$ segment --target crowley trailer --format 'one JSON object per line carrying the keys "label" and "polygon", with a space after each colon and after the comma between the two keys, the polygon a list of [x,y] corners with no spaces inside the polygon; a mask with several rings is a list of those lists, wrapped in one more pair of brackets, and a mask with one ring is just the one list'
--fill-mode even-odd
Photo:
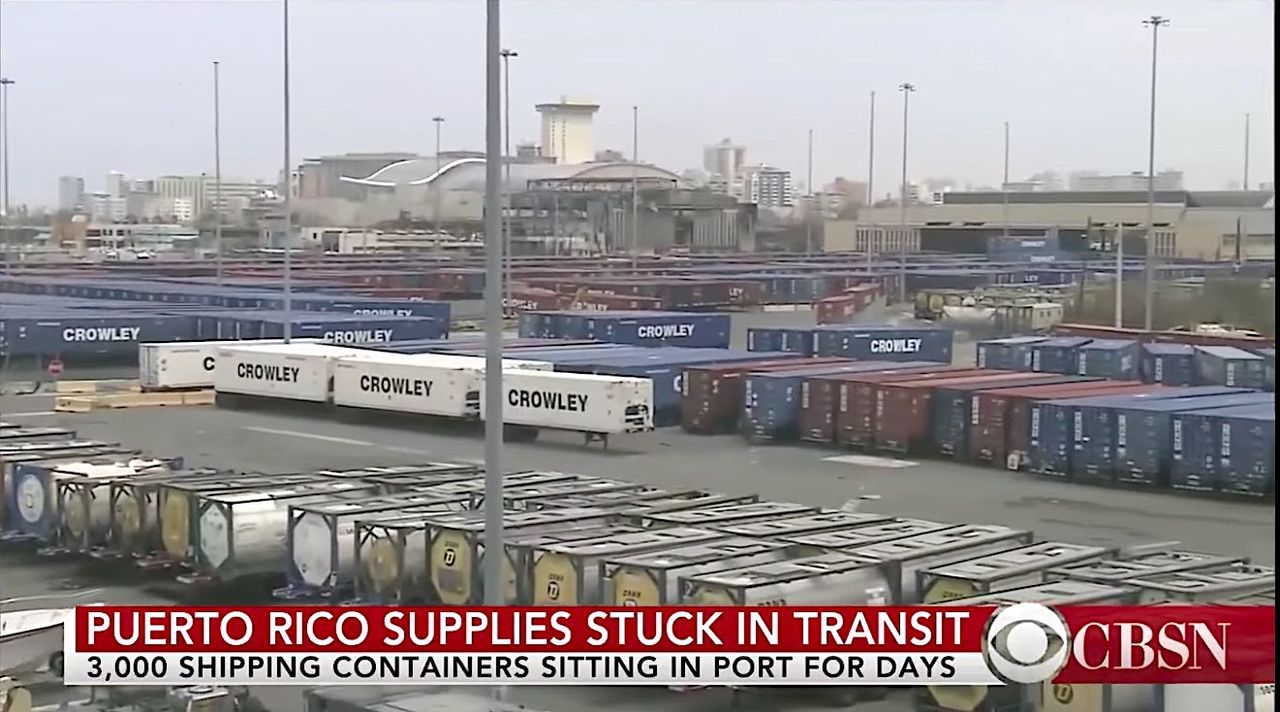
{"label": "crowley trailer", "polygon": [[467,496],[439,497],[424,494],[406,493],[358,500],[291,504],[288,509],[286,579],[288,583],[286,590],[279,592],[278,597],[285,598],[332,594],[346,589],[353,580],[355,561],[355,535],[356,521],[371,514],[390,512],[412,514],[419,511],[432,512],[464,509],[471,499]]}
{"label": "crowley trailer", "polygon": [[888,581],[879,575],[876,561],[853,553],[843,552],[828,552],[810,556],[680,577],[680,601],[682,605],[710,606],[715,605],[752,606],[890,605],[894,603]]}
{"label": "crowley trailer", "polygon": [[[434,518],[428,522],[428,566],[431,583],[437,600],[448,605],[479,605],[483,600],[483,560],[486,553],[484,542],[484,512],[469,512],[453,516]],[[612,521],[613,513],[607,509],[570,508],[520,512],[509,512],[504,515],[504,531],[514,538],[557,531],[580,529],[585,526],[602,526]],[[520,590],[518,561],[512,558],[513,551],[508,550],[503,564],[505,584],[503,599],[509,606],[518,603]]]}
{"label": "crowley trailer", "polygon": [[[433,354],[364,353],[358,356],[338,358],[333,367],[333,402],[337,406],[470,419],[479,417],[484,364],[483,358]],[[539,361],[504,360],[504,369],[551,370],[551,364]]]}
{"label": "crowley trailer", "polygon": [[[1035,710],[1061,712],[1144,712],[1150,709],[1151,686],[1130,685],[1112,686],[1088,685],[1063,685],[1047,682],[1033,685],[977,686],[930,686],[917,693],[915,709],[932,712],[939,709],[989,712]],[[1065,580],[1038,584],[970,597],[946,599],[936,603],[943,605],[984,606],[1004,607],[1021,603],[1033,603],[1050,606],[1077,605],[1128,605],[1136,602],[1136,591],[1132,588],[1079,581]],[[1115,700],[1107,699],[1108,706],[1103,706],[1101,693],[1104,689],[1115,692]]]}
{"label": "crowley trailer", "polygon": [[[565,430],[583,433],[587,442],[602,440],[607,448],[609,435],[653,431],[653,388],[651,380],[643,379],[577,374],[512,370],[504,374],[502,381],[504,407],[502,415],[504,423],[536,430],[543,429]],[[483,398],[481,404],[481,419],[485,417]]]}
{"label": "crowley trailer", "polygon": [[289,506],[342,500],[357,501],[376,495],[376,486],[354,481],[330,480],[291,487],[210,495],[199,500],[193,561],[191,566],[200,573],[196,576],[179,578],[183,583],[226,582],[259,574],[278,574],[285,556]]}
{"label": "crowley trailer", "polygon": [[1143,552],[1131,555],[1123,554],[1120,558],[1103,560],[1053,568],[1044,573],[1045,581],[1069,580],[1108,585],[1120,585],[1127,581],[1166,574],[1204,569],[1218,569],[1244,563],[1243,558],[1176,549],[1163,549]]}
{"label": "crowley trailer", "polygon": [[330,399],[335,360],[344,356],[358,356],[364,352],[354,349],[315,343],[298,343],[269,346],[239,347],[219,346],[217,358],[221,366],[215,370],[215,388],[219,405],[236,405],[242,396],[320,403],[327,403]]}
{"label": "crowley trailer", "polygon": [[47,543],[51,543],[60,522],[58,493],[60,482],[71,478],[131,475],[148,470],[181,466],[181,462],[152,459],[122,459],[108,456],[72,462],[44,465],[37,462],[21,463],[14,468],[7,521],[11,532]]}
{"label": "crowley trailer", "polygon": [[782,540],[788,542],[842,551],[854,551],[862,547],[882,542],[911,537],[947,529],[956,525],[916,519],[904,519],[894,518],[890,521],[853,528],[786,536]]}
{"label": "crowley trailer", "polygon": [[1111,556],[1115,551],[1102,547],[1056,542],[1041,542],[1032,545],[975,558],[922,569],[917,572],[917,590],[922,591],[922,602],[930,604],[952,599],[959,599],[1037,583],[1047,569],[1070,564],[1100,561]]}
{"label": "crowley trailer", "polygon": [[635,553],[658,550],[669,550],[679,546],[727,538],[724,534],[704,529],[678,527],[674,528],[613,534],[593,539],[542,545],[533,548],[530,555],[531,605],[580,605],[594,603],[611,598],[611,591],[605,590],[601,580],[603,560]]}
{"label": "crowley trailer", "polygon": [[647,527],[698,527],[716,529],[725,525],[779,519],[816,513],[818,508],[798,504],[763,501],[729,506],[703,507],[673,511],[650,513],[642,517],[642,524]]}
{"label": "crowley trailer", "polygon": [[892,520],[892,516],[868,513],[837,511],[820,511],[809,515],[789,516],[779,519],[754,520],[715,525],[716,529],[732,535],[765,539],[781,539],[786,537],[845,530],[886,523]]}
{"label": "crowley trailer", "polygon": [[[240,348],[284,343],[276,340],[244,341],[195,341],[152,343],[139,344],[138,348],[140,385],[145,390],[212,388],[215,384],[214,376],[218,350],[222,345]],[[293,339],[293,343],[319,343],[318,340]]]}
{"label": "crowley trailer", "polygon": [[1139,603],[1164,603],[1195,604],[1221,602],[1231,597],[1275,588],[1275,568],[1245,563],[1234,563],[1219,567],[1149,574],[1126,580],[1125,585],[1140,589]]}
{"label": "crowley trailer", "polygon": [[[750,566],[820,553],[816,548],[745,537],[731,538],[683,546],[668,550],[652,551],[609,559],[602,562],[603,569],[599,599],[604,605],[625,606],[644,606],[677,605],[679,601],[679,583],[682,578],[712,571]],[[613,595],[606,595],[606,587]]]}
{"label": "crowley trailer", "polygon": [[979,557],[992,553],[1005,551],[1032,543],[1032,532],[993,525],[961,525],[908,538],[896,539],[860,547],[853,553],[877,561],[895,596],[894,602],[905,605],[920,602],[917,572],[926,568]]}

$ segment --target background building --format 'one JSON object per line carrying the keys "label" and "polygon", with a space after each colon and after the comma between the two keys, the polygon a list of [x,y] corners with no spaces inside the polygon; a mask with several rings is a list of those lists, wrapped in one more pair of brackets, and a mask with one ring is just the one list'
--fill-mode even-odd
{"label": "background building", "polygon": [[64,176],[59,178],[58,187],[58,211],[72,212],[83,209],[85,188],[85,183],[83,178],[76,176]]}
{"label": "background building", "polygon": [[794,203],[794,198],[791,172],[765,165],[760,165],[743,170],[743,199],[764,208],[776,209],[791,208]]}
{"label": "background building", "polygon": [[[1148,181],[1146,172],[1136,171],[1128,174],[1099,174],[1091,172],[1079,172],[1071,175],[1069,181],[1070,190],[1080,192],[1117,191],[1148,191]],[[1184,189],[1182,171],[1165,170],[1154,174],[1155,191],[1180,191]]]}
{"label": "background building", "polygon": [[600,106],[596,104],[562,97],[560,102],[540,104],[535,107],[542,117],[541,138],[541,154],[561,164],[577,164],[591,162],[595,157],[593,126],[593,118]]}

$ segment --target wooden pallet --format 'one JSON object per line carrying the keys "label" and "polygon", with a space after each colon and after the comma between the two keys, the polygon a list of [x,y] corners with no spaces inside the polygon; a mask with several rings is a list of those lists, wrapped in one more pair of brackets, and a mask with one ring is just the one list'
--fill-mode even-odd
{"label": "wooden pallet", "polygon": [[193,391],[97,393],[99,394],[61,396],[55,399],[54,411],[68,413],[84,413],[96,410],[148,407],[213,405],[214,401],[214,391],[209,389]]}
{"label": "wooden pallet", "polygon": [[69,394],[128,393],[140,392],[141,388],[138,379],[108,379],[104,380],[72,380],[56,382],[54,392],[60,394]]}

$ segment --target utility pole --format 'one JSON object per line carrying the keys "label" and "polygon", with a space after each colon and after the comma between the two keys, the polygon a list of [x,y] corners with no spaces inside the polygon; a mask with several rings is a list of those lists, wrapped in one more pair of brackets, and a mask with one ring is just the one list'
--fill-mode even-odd
{"label": "utility pole", "polygon": [[504,296],[504,309],[514,309],[511,294],[514,256],[512,248],[511,191],[511,164],[510,127],[510,80],[509,62],[511,58],[518,57],[518,53],[509,49],[502,49],[500,53],[502,61],[504,88],[504,116],[503,120],[504,132],[504,182],[503,191],[504,201],[503,242],[505,255]]}
{"label": "utility pole", "polygon": [[1245,192],[1249,190],[1249,174],[1250,140],[1250,122],[1251,114],[1245,113],[1244,140],[1244,150],[1243,171],[1242,188]]}
{"label": "utility pole", "polygon": [[484,557],[484,603],[495,606],[504,604],[503,556],[499,555],[503,550],[503,474],[501,466],[503,435],[503,362],[502,285],[502,186],[501,159],[502,153],[500,75],[501,70],[500,17],[500,0],[486,0],[486,119],[485,208],[484,212],[486,281],[485,296],[485,319],[486,353],[484,398],[485,402],[485,545],[491,555]]}
{"label": "utility pole", "polygon": [[633,106],[633,137],[632,170],[631,233],[631,260],[633,277],[637,270],[639,241],[638,185],[638,106]]}
{"label": "utility pole", "polygon": [[441,232],[440,228],[441,220],[441,201],[440,186],[434,182],[439,179],[439,174],[442,167],[441,156],[441,129],[445,119],[437,115],[432,118],[435,128],[435,173],[432,181],[433,215],[434,228],[437,233]]}
{"label": "utility pole", "polygon": [[907,189],[908,185],[907,174],[909,107],[909,97],[917,88],[911,83],[904,83],[898,86],[904,97],[903,112],[902,172],[901,194],[900,201],[900,233],[899,237],[900,255],[900,274],[899,297],[902,302],[906,302],[907,226]]}
{"label": "utility pole", "polygon": [[10,189],[10,154],[8,125],[9,105],[8,94],[10,86],[16,84],[15,80],[0,75],[0,150],[3,154],[3,158],[0,168],[3,172],[2,190],[3,196],[3,216],[0,220],[0,227],[3,231],[3,254],[5,274],[9,275],[11,268],[11,233],[10,222],[11,218]]}
{"label": "utility pole", "polygon": [[292,219],[291,210],[292,188],[292,175],[290,155],[290,98],[289,45],[289,0],[283,0],[283,137],[284,219],[283,223],[284,247],[284,256],[283,279],[284,283],[283,306],[283,339],[286,344],[291,342],[292,294],[291,275]]}
{"label": "utility pole", "polygon": [[219,61],[213,61],[214,118],[215,178],[215,241],[216,257],[215,278],[218,285],[223,284],[223,259],[224,253],[222,229],[224,218],[224,208],[222,200],[221,180],[220,145],[220,108]]}
{"label": "utility pole", "polygon": [[806,229],[806,255],[812,255],[813,250],[812,233],[812,221],[814,216],[810,214],[814,207],[814,200],[815,192],[813,188],[813,129],[808,129],[806,193],[807,197],[804,214]]}
{"label": "utility pole", "polygon": [[1154,284],[1153,263],[1156,257],[1154,222],[1155,187],[1154,164],[1156,107],[1158,40],[1159,27],[1169,25],[1169,20],[1159,15],[1153,15],[1142,23],[1152,28],[1151,84],[1150,89],[1149,143],[1148,195],[1144,275],[1144,328],[1149,331],[1153,328],[1154,298]]}
{"label": "utility pole", "polygon": [[1007,240],[1009,237],[1009,197],[1008,193],[1009,175],[1010,137],[1010,126],[1007,120],[1004,124],[1004,151],[1002,193],[1002,206],[1003,238]]}
{"label": "utility pole", "polygon": [[[873,89],[870,93],[868,156],[869,164],[867,182],[867,193],[866,206],[869,211],[873,209],[875,201],[874,197],[875,139],[875,118],[876,114],[875,107],[876,93]],[[866,254],[869,271],[872,260],[873,250],[872,243],[875,234],[875,229],[873,225],[867,225]]]}

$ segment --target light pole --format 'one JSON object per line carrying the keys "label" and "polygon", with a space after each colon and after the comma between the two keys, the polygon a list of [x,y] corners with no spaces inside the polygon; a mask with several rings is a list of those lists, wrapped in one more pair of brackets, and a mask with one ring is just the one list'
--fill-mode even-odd
{"label": "light pole", "polygon": [[1155,259],[1154,209],[1155,195],[1154,160],[1155,138],[1158,36],[1159,27],[1169,25],[1169,20],[1159,15],[1154,15],[1142,22],[1152,29],[1151,83],[1150,92],[1149,141],[1148,194],[1145,249],[1146,256],[1144,268],[1144,328],[1149,331],[1153,328],[1154,286],[1153,263]]}
{"label": "light pole", "polygon": [[503,192],[504,200],[503,243],[505,255],[504,298],[504,309],[513,308],[511,295],[514,254],[512,250],[511,203],[511,186],[510,103],[509,62],[511,58],[518,57],[518,53],[509,49],[502,49],[500,53],[503,67],[504,96],[503,100],[504,110],[503,126],[504,130],[504,177]]}
{"label": "light pole", "polygon": [[283,279],[284,283],[283,306],[283,339],[286,344],[291,342],[291,251],[292,219],[291,211],[292,187],[292,175],[290,155],[290,92],[289,51],[289,0],[283,0],[283,137],[284,219],[283,223],[284,253]]}
{"label": "light pole", "polygon": [[[435,128],[435,171],[433,183],[439,179],[439,173],[442,167],[440,152],[441,152],[441,131],[445,118],[437,115],[432,118]],[[440,221],[441,203],[440,188],[439,184],[432,185],[433,213],[435,232],[440,233]]]}
{"label": "light pole", "polygon": [[809,128],[808,133],[807,158],[807,171],[806,186],[807,198],[804,213],[806,232],[806,256],[810,256],[812,252],[812,221],[813,217],[810,213],[814,206],[813,173],[813,130]]}
{"label": "light pole", "polygon": [[0,220],[0,227],[3,231],[3,249],[4,269],[7,276],[10,272],[10,246],[11,238],[9,222],[10,218],[10,159],[8,123],[9,104],[8,97],[8,91],[10,86],[16,83],[12,78],[0,77],[0,150],[3,154],[3,158],[0,168],[3,172],[2,190],[3,196],[3,216]]}
{"label": "light pole", "polygon": [[638,106],[633,106],[633,144],[632,161],[631,252],[632,271],[633,277],[637,269],[639,240],[638,205]]}
{"label": "light pole", "polygon": [[1245,192],[1249,190],[1249,164],[1250,142],[1250,122],[1251,114],[1245,113],[1244,138],[1244,151],[1242,188]]}
{"label": "light pole", "polygon": [[220,63],[214,60],[213,65],[214,120],[215,178],[215,241],[216,257],[215,278],[218,285],[223,283],[223,252],[222,229],[224,217],[224,209],[222,201],[220,157],[220,96],[219,73]]}
{"label": "light pole", "polygon": [[900,278],[899,293],[900,301],[906,301],[907,199],[907,190],[908,184],[907,175],[909,101],[910,94],[916,91],[915,85],[908,83],[904,83],[898,86],[904,97],[903,112],[902,169],[902,175],[900,205],[900,233],[899,237],[900,255]]}
{"label": "light pole", "polygon": [[[874,149],[875,143],[875,107],[876,91],[870,91],[870,107],[868,153],[867,201],[866,201],[868,212],[874,208],[874,177],[875,155]],[[872,261],[872,240],[874,236],[874,226],[868,225],[866,243],[868,270]]]}
{"label": "light pole", "polygon": [[[502,254],[499,248],[501,241],[502,175],[500,171],[501,147],[500,45],[499,0],[486,0],[486,119],[485,208],[484,212],[486,281],[485,304],[486,359],[485,376],[485,541],[488,552],[503,552],[503,524],[501,450],[503,433],[502,348],[503,331],[501,293]],[[484,600],[487,605],[503,605],[503,556],[486,556],[484,562]]]}
{"label": "light pole", "polygon": [[1003,178],[1001,190],[1002,194],[1002,206],[1003,238],[1007,240],[1009,237],[1009,198],[1008,194],[1009,174],[1010,138],[1010,126],[1007,120],[1004,124],[1004,145]]}

